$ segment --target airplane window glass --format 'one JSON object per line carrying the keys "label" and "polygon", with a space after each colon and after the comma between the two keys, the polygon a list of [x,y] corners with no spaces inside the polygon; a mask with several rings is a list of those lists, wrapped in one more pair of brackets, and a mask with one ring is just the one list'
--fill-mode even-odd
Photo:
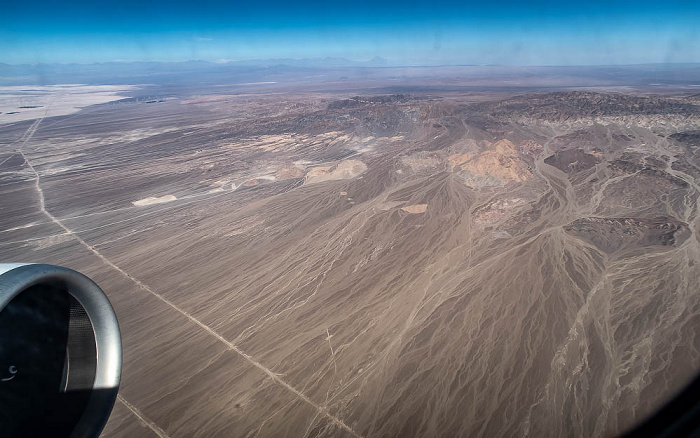
{"label": "airplane window glass", "polygon": [[[523,436],[610,437],[633,433],[689,435],[697,425],[694,390],[672,403],[700,371],[700,244],[697,237],[700,172],[700,47],[697,42],[698,2],[598,1],[570,4],[543,1],[235,2],[47,2],[7,5],[0,16],[0,263],[43,263],[68,267],[89,276],[106,292],[119,319],[123,352],[122,386],[102,436],[312,436],[316,437]],[[98,348],[68,334],[90,333],[87,315],[64,290],[41,302],[39,288],[0,312],[0,429],[12,436],[35,436],[35,418],[80,416],[89,394],[76,389],[73,412],[47,413],[55,387],[90,387],[97,377],[93,368],[71,374],[59,365],[66,351],[92,361]]]}

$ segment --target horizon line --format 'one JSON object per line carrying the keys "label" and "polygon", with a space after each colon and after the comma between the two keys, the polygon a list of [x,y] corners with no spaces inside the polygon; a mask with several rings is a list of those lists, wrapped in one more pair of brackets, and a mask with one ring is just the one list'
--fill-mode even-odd
{"label": "horizon line", "polygon": [[348,58],[327,56],[329,57],[303,58],[255,58],[238,60],[216,61],[201,59],[192,59],[176,61],[141,60],[119,60],[84,62],[62,62],[12,63],[0,61],[0,65],[16,67],[57,66],[113,64],[137,64],[141,63],[156,64],[167,64],[204,63],[221,66],[233,65],[241,63],[251,63],[252,67],[256,61],[262,63],[280,61],[276,66],[285,66],[284,61],[319,61],[331,59],[358,64],[353,66],[343,66],[315,67],[319,68],[334,68],[345,67],[368,68],[429,68],[452,67],[620,67],[678,65],[700,65],[700,61],[670,62],[655,62],[620,64],[407,64],[385,65],[361,65],[370,64],[378,60],[387,62],[385,58],[375,57],[369,60],[356,61]]}

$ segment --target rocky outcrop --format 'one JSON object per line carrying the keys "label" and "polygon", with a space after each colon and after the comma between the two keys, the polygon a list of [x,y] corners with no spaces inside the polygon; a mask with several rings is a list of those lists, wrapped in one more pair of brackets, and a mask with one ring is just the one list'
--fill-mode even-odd
{"label": "rocky outcrop", "polygon": [[531,174],[526,165],[520,157],[514,144],[506,138],[489,145],[487,149],[475,156],[471,157],[467,154],[460,156],[451,156],[452,161],[455,162],[466,159],[467,160],[459,164],[459,168],[466,173],[468,178],[477,182],[489,181],[495,184],[503,184],[514,181],[521,182],[530,178]]}
{"label": "rocky outcrop", "polygon": [[690,234],[687,224],[670,217],[642,218],[609,218],[590,217],[578,219],[564,227],[565,231],[575,236],[588,241],[607,254],[623,250],[654,246],[665,247],[672,247],[680,245]]}

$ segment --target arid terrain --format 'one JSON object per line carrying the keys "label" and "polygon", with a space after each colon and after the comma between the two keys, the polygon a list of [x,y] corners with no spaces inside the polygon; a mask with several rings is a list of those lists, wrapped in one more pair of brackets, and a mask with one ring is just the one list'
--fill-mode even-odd
{"label": "arid terrain", "polygon": [[697,209],[700,190],[700,95],[690,90],[593,89],[464,91],[431,89],[397,94],[373,91],[282,89],[261,85],[244,89],[192,90],[151,100],[131,98],[87,107],[70,115],[51,117],[51,107],[66,95],[48,101],[44,118],[0,125],[0,261],[42,262],[73,267],[94,279],[106,291],[120,319],[124,349],[123,386],[103,436],[244,437],[616,436],[646,417],[684,386],[700,370],[700,222]]}

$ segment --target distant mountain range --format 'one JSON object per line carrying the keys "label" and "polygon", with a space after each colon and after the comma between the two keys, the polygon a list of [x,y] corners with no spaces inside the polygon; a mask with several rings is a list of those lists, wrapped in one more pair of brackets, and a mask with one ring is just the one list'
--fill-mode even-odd
{"label": "distant mountain range", "polygon": [[226,64],[240,66],[262,66],[266,67],[275,66],[284,66],[321,68],[354,67],[385,67],[389,65],[386,59],[377,56],[368,61],[355,61],[337,57],[313,58],[294,59],[292,58],[268,59],[258,59],[242,61],[236,61],[226,62]]}
{"label": "distant mountain range", "polygon": [[[388,64],[385,59],[376,57],[368,61],[355,61],[334,57],[310,59],[278,59],[214,62],[197,60],[181,62],[112,62],[85,64],[31,64],[15,65],[0,63],[0,85],[25,84],[93,83],[124,83],[126,78],[130,84],[135,81],[160,82],[190,74],[197,74],[200,79],[205,78],[209,75],[229,72],[239,74],[247,72],[258,72],[263,70],[267,73],[284,70],[377,67],[384,67]],[[258,75],[251,79],[260,79]]]}
{"label": "distant mountain range", "polygon": [[524,78],[537,79],[538,85],[559,86],[670,85],[700,85],[700,63],[690,64],[658,64],[619,66],[444,66],[405,67],[390,65],[388,61],[379,57],[366,61],[355,61],[342,58],[325,58],[299,59],[287,58],[213,62],[197,60],[181,62],[113,62],[86,64],[53,64],[13,65],[0,63],[0,85],[44,85],[73,83],[88,84],[119,84],[204,85],[242,83],[267,81],[274,82],[310,82],[360,79],[364,80],[370,77],[395,78],[397,87],[410,78],[413,86],[430,83],[430,79],[438,79],[447,84],[458,86],[524,86]]}

